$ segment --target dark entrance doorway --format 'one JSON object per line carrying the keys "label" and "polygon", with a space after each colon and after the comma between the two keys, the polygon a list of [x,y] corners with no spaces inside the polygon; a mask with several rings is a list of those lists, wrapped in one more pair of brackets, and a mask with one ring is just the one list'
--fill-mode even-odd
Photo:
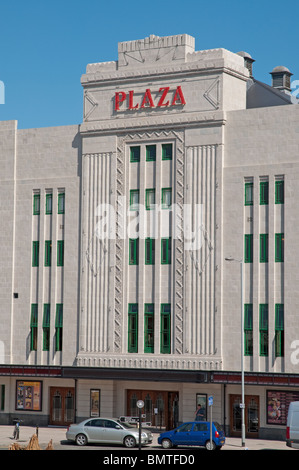
{"label": "dark entrance doorway", "polygon": [[150,423],[154,426],[161,428],[171,429],[177,426],[178,422],[179,408],[179,393],[177,392],[164,391],[128,390],[127,393],[127,416],[138,416],[137,400],[144,400],[144,410],[141,412],[145,414],[145,421]]}
{"label": "dark entrance doorway", "polygon": [[74,422],[75,398],[75,388],[55,387],[50,387],[50,424],[60,426],[67,426]]}
{"label": "dark entrance doorway", "polygon": [[[245,436],[249,438],[258,438],[259,428],[259,396],[245,395]],[[241,437],[241,429],[242,421],[240,404],[241,402],[241,395],[230,395],[230,435],[233,437]]]}

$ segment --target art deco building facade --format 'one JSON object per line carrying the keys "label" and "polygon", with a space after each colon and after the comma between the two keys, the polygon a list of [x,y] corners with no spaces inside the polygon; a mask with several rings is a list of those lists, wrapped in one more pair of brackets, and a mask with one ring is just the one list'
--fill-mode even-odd
{"label": "art deco building facade", "polygon": [[[146,420],[156,426],[170,426],[193,418],[198,402],[208,414],[208,396],[213,395],[213,415],[232,436],[240,434],[240,363],[244,352],[246,395],[246,431],[248,436],[283,436],[288,402],[298,397],[299,377],[296,350],[299,333],[297,316],[298,240],[296,196],[299,178],[298,137],[299,109],[290,92],[290,72],[282,66],[272,71],[272,87],[257,81],[253,73],[253,60],[248,53],[235,53],[222,49],[195,51],[194,38],[187,35],[148,38],[119,44],[117,61],[89,65],[81,80],[84,91],[84,116],[81,125],[39,129],[18,130],[16,121],[0,122],[1,192],[1,249],[0,422],[9,422],[17,415],[41,424],[66,424],[91,416],[135,416],[137,399],[144,399]],[[243,261],[243,329],[241,325],[241,286],[240,263],[228,262],[226,258]],[[241,348],[241,329],[244,333],[244,344]]]}

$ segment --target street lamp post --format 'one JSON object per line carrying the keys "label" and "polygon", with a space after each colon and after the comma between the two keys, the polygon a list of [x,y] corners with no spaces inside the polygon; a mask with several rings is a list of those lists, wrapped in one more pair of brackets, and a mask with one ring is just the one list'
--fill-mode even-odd
{"label": "street lamp post", "polygon": [[225,258],[226,261],[232,261],[239,262],[240,264],[241,291],[241,395],[242,395],[240,407],[241,409],[241,425],[242,443],[242,447],[246,446],[245,445],[245,399],[244,368],[244,313],[243,290],[244,289],[243,282],[243,260],[240,260],[232,258]]}
{"label": "street lamp post", "polygon": [[141,410],[144,406],[144,404],[143,400],[138,400],[137,402],[137,406],[139,410],[139,450],[141,450],[141,441],[142,427]]}

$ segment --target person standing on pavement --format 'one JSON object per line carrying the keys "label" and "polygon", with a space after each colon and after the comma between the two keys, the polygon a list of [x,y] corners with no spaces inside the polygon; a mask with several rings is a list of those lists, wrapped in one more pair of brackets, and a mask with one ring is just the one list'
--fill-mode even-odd
{"label": "person standing on pavement", "polygon": [[195,416],[195,421],[203,421],[204,419],[204,411],[201,406],[200,403],[197,407],[196,413]]}

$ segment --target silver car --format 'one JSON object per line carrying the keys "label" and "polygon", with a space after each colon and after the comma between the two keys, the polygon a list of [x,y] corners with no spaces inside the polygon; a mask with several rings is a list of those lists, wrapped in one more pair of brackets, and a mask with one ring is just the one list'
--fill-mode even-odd
{"label": "silver car", "polygon": [[[78,445],[83,446],[89,443],[116,444],[120,444],[130,448],[134,447],[138,444],[139,446],[139,430],[127,423],[122,423],[117,420],[108,418],[90,418],[78,424],[71,424],[66,433],[67,440],[74,441]],[[150,444],[153,439],[152,432],[142,430],[141,437],[141,445]]]}

